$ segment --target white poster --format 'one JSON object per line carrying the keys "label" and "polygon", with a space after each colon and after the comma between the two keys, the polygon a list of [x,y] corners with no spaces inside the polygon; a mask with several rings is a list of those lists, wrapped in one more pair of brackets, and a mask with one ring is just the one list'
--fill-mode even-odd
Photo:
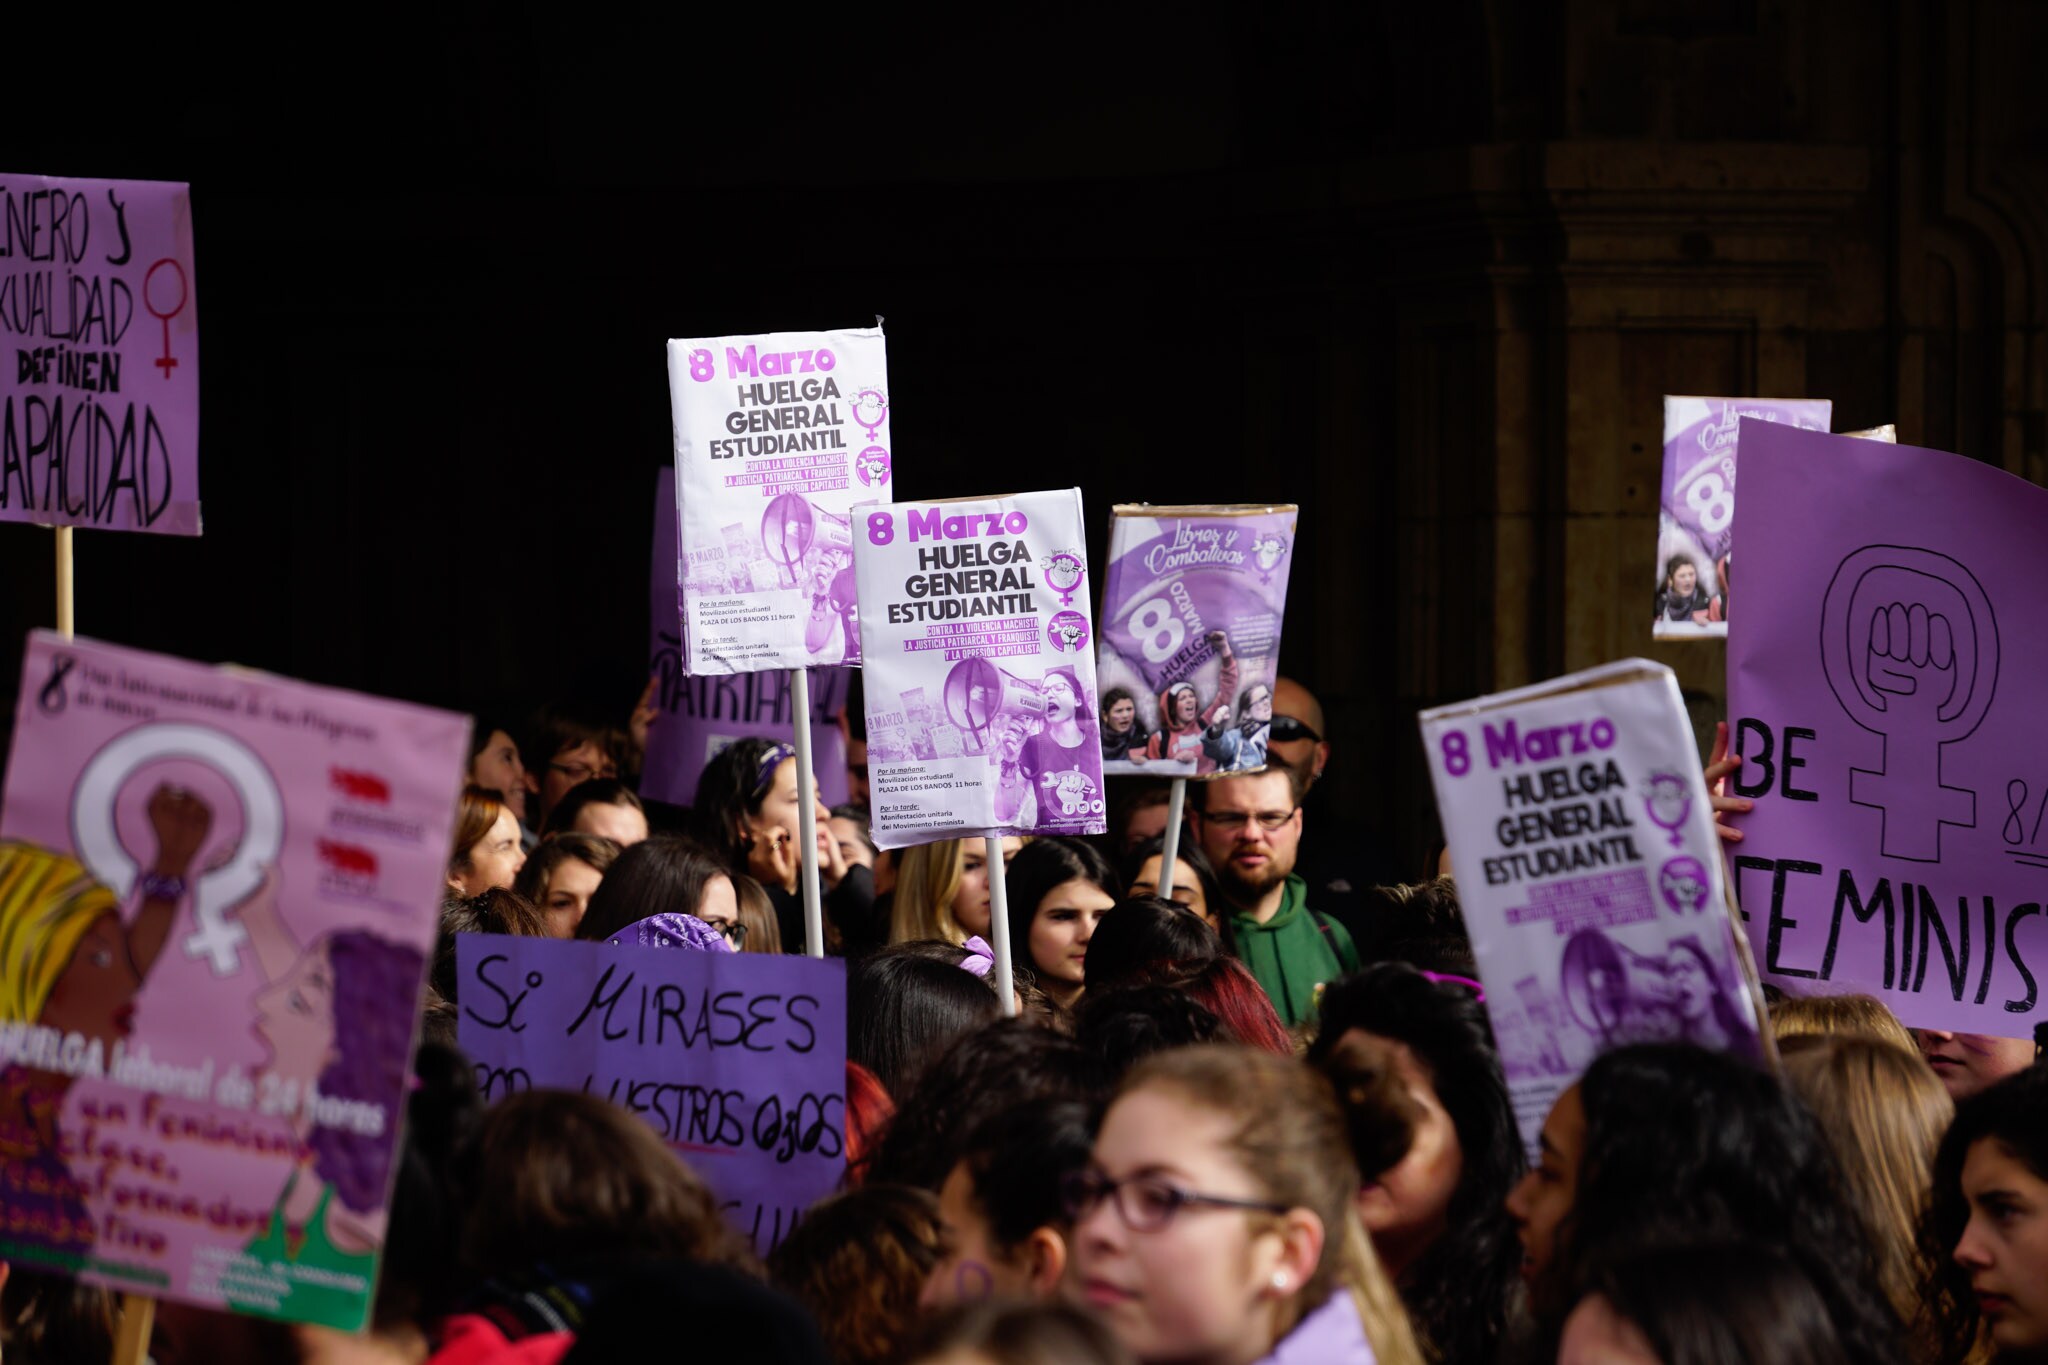
{"label": "white poster", "polygon": [[889,494],[893,474],[884,337],[878,328],[669,341],[668,350],[677,478],[684,671],[690,675],[742,673],[777,668],[860,662],[850,523],[851,504]]}
{"label": "white poster", "polygon": [[1106,830],[1081,493],[1069,489],[925,504],[865,505],[855,508],[855,563],[859,579],[873,837],[885,849],[946,838],[1021,833],[1093,834]]}
{"label": "white poster", "polygon": [[1550,1106],[1601,1051],[1630,1042],[1680,1040],[1760,1059],[1755,1007],[1731,934],[1718,841],[1700,761],[1675,678],[1663,665],[1630,659],[1523,689],[1422,712],[1421,728],[1457,885],[1522,1136],[1532,1148]]}

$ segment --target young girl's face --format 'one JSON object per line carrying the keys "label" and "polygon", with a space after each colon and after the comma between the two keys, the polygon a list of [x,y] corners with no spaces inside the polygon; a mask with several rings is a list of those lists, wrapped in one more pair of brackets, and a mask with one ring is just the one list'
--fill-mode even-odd
{"label": "young girl's face", "polygon": [[[777,830],[785,832],[792,851],[800,849],[800,785],[795,758],[789,758],[780,763],[763,798],[760,810],[748,818],[749,831],[758,844],[771,839]],[[829,826],[829,812],[821,800],[814,800],[815,830],[820,859],[830,859],[832,837]]]}
{"label": "young girl's face", "polygon": [[1077,986],[1085,983],[1084,966],[1087,947],[1102,916],[1114,906],[1115,900],[1092,882],[1077,877],[1054,888],[1042,898],[1029,930],[1028,957],[1037,972],[1058,982]]}
{"label": "young girl's face", "polygon": [[1693,592],[1697,583],[1697,570],[1693,565],[1682,565],[1672,573],[1671,586],[1674,593],[1682,597],[1689,597]]}
{"label": "young girl's face", "polygon": [[543,906],[550,938],[573,939],[592,895],[602,880],[602,875],[596,867],[570,856],[557,865],[550,874],[544,892]]}
{"label": "young girl's face", "polygon": [[1131,730],[1135,715],[1135,704],[1130,698],[1120,698],[1109,708],[1108,717],[1111,730],[1117,733],[1124,733]]}
{"label": "young girl's face", "polygon": [[984,842],[979,839],[965,841],[961,854],[961,874],[959,884],[950,907],[954,919],[965,935],[986,937],[990,931],[991,919],[989,881]]}
{"label": "young girl's face", "polygon": [[[1276,1335],[1276,1273],[1282,1274],[1282,1242],[1272,1217],[1255,1211],[1197,1205],[1180,1206],[1160,1228],[1134,1231],[1119,1209],[1118,1197],[1108,1197],[1086,1213],[1075,1226],[1074,1267],[1070,1282],[1139,1361],[1253,1361],[1268,1353]],[[1152,1087],[1125,1093],[1108,1111],[1095,1147],[1093,1168],[1110,1180],[1155,1183],[1190,1193],[1262,1202],[1270,1195],[1228,1144],[1236,1121],[1166,1088]],[[1126,1189],[1119,1196],[1136,1207],[1138,1191]]]}
{"label": "young girl's face", "polygon": [[2048,1185],[2000,1141],[1987,1137],[1973,1144],[1965,1156],[1961,1184],[1970,1209],[1969,1223],[1953,1253],[1956,1263],[1970,1273],[1971,1285],[2001,1358],[2006,1354],[2031,1359],[2048,1344]]}

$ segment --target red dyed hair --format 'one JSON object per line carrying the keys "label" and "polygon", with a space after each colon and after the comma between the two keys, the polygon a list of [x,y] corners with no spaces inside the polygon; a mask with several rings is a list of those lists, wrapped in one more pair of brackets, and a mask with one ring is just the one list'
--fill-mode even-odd
{"label": "red dyed hair", "polygon": [[856,1188],[863,1182],[868,1164],[883,1130],[896,1113],[894,1103],[878,1078],[862,1064],[849,1060],[846,1064],[846,1121],[845,1146],[847,1161],[847,1186]]}
{"label": "red dyed hair", "polygon": [[1294,1053],[1293,1041],[1267,995],[1250,971],[1238,959],[1220,955],[1172,982],[1216,1016],[1239,1042],[1249,1046],[1288,1057]]}

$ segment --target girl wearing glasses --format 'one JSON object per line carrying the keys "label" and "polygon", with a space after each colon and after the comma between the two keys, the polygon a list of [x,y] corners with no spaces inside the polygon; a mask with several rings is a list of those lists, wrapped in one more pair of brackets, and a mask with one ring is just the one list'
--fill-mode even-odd
{"label": "girl wearing glasses", "polygon": [[1065,1203],[1075,1222],[1075,1269],[1070,1281],[1139,1362],[1203,1362],[1207,1365],[1415,1365],[1421,1358],[1407,1320],[1359,1222],[1354,1203],[1359,1182],[1346,1116],[1328,1082],[1293,1059],[1234,1046],[1208,1045],[1160,1054],[1133,1069],[1105,1116],[1090,1166],[1064,1183]]}

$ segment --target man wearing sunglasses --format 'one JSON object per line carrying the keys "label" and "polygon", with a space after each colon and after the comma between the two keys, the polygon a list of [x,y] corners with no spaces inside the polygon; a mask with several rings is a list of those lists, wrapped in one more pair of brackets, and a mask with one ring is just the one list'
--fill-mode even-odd
{"label": "man wearing sunglasses", "polygon": [[1267,749],[1270,761],[1283,762],[1299,776],[1303,790],[1304,819],[1317,830],[1315,840],[1304,847],[1295,870],[1308,885],[1310,898],[1318,909],[1345,926],[1356,944],[1368,951],[1386,935],[1385,915],[1375,913],[1378,899],[1370,894],[1372,887],[1409,881],[1410,877],[1389,857],[1376,833],[1335,806],[1330,787],[1322,783],[1332,754],[1322,706],[1310,690],[1291,678],[1276,679]]}
{"label": "man wearing sunglasses", "polygon": [[1341,924],[1308,908],[1308,885],[1294,872],[1303,833],[1302,782],[1294,769],[1273,764],[1260,773],[1196,784],[1203,805],[1193,816],[1193,828],[1236,912],[1231,921],[1239,956],[1268,995],[1282,1020],[1292,1027],[1314,1016],[1318,987],[1360,964],[1351,936]]}

